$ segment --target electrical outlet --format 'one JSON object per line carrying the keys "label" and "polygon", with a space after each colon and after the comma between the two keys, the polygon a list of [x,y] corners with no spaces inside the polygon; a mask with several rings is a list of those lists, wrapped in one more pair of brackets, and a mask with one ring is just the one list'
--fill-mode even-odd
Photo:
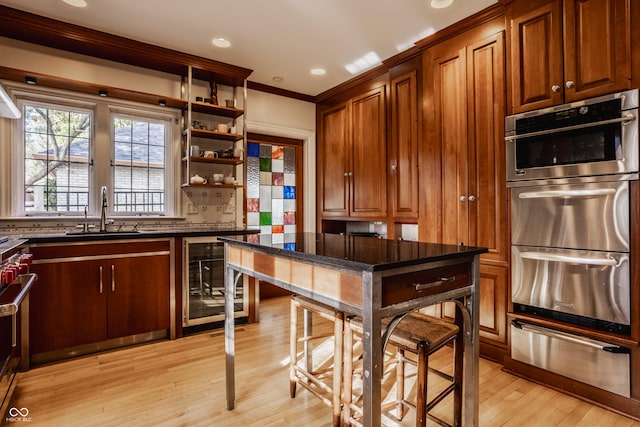
{"label": "electrical outlet", "polygon": [[187,209],[188,214],[197,214],[198,212],[198,208],[196,204],[194,203],[189,203],[188,206],[188,211]]}

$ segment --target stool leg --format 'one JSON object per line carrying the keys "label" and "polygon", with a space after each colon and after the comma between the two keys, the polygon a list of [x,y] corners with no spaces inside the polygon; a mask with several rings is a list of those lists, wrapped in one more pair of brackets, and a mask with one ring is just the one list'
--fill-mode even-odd
{"label": "stool leg", "polygon": [[417,369],[416,408],[416,427],[426,427],[427,410],[426,408],[427,402],[427,386],[428,364],[428,342],[420,341],[418,345]]}
{"label": "stool leg", "polygon": [[296,370],[297,358],[297,317],[298,309],[296,304],[292,301],[290,310],[290,397],[294,399],[296,394],[297,376]]}
{"label": "stool leg", "polygon": [[348,318],[345,323],[344,336],[344,380],[343,403],[343,418],[344,425],[350,425],[349,419],[351,415],[352,390],[353,376],[353,332],[349,324]]}
{"label": "stool leg", "polygon": [[404,413],[404,407],[403,403],[405,396],[405,354],[404,349],[398,348],[396,354],[397,361],[396,368],[396,418],[402,421]]}
{"label": "stool leg", "polygon": [[462,400],[463,392],[462,388],[463,376],[463,370],[464,350],[464,335],[461,327],[461,331],[454,341],[454,380],[455,384],[454,397],[454,409],[453,426],[458,427],[462,426]]}
{"label": "stool leg", "polygon": [[333,373],[333,423],[334,427],[340,427],[341,407],[341,390],[343,367],[343,336],[344,330],[343,326],[344,322],[344,313],[338,313],[335,318],[334,325],[334,350]]}

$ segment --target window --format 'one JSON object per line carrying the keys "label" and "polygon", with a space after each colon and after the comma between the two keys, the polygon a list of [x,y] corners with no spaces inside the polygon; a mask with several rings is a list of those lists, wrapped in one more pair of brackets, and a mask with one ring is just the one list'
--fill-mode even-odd
{"label": "window", "polygon": [[114,114],[112,119],[113,149],[113,181],[114,185],[113,204],[113,211],[117,213],[132,212],[162,213],[165,209],[165,147],[167,143],[166,123],[122,115]]}
{"label": "window", "polygon": [[25,105],[23,109],[24,143],[24,175],[23,198],[25,212],[34,213],[69,212],[83,211],[84,206],[88,204],[91,138],[91,125],[93,121],[93,114],[91,110],[74,109],[58,106],[34,103]]}
{"label": "window", "polygon": [[86,206],[89,215],[98,215],[100,211],[100,188],[105,185],[108,190],[108,214],[114,216],[173,215],[176,201],[170,190],[174,185],[172,142],[179,112],[110,99],[88,99],[82,95],[67,98],[57,95],[19,93],[18,100],[24,116],[16,125],[18,142],[16,154],[24,161],[17,165],[13,176],[18,179],[13,200],[17,203],[11,209],[14,216],[82,216]]}

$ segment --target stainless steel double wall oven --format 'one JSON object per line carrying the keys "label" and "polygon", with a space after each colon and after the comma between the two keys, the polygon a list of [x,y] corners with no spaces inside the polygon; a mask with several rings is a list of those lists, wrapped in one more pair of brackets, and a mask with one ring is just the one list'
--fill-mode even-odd
{"label": "stainless steel double wall oven", "polygon": [[[631,319],[630,216],[629,182],[638,179],[639,164],[638,131],[638,90],[633,90],[602,97],[508,117],[506,123],[507,176],[511,199],[512,299],[515,313],[524,313],[623,335],[630,335]],[[531,364],[628,397],[630,393],[629,374],[629,350],[621,346],[514,320],[512,324],[512,358]]]}

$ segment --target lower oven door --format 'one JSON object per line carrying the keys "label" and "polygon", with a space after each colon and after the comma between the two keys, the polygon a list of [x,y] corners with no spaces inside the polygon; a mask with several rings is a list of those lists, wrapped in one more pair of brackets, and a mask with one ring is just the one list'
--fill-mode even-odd
{"label": "lower oven door", "polygon": [[630,325],[630,287],[629,254],[625,253],[514,246],[512,248],[512,300],[514,304],[520,304],[623,325]]}
{"label": "lower oven door", "polygon": [[624,347],[556,330],[518,321],[512,321],[511,330],[511,357],[515,360],[568,377],[572,379],[630,398],[630,350]]}
{"label": "lower oven door", "polygon": [[629,182],[624,180],[585,183],[555,184],[516,187],[511,189],[512,244],[519,245],[584,249],[623,252],[629,252]]}

